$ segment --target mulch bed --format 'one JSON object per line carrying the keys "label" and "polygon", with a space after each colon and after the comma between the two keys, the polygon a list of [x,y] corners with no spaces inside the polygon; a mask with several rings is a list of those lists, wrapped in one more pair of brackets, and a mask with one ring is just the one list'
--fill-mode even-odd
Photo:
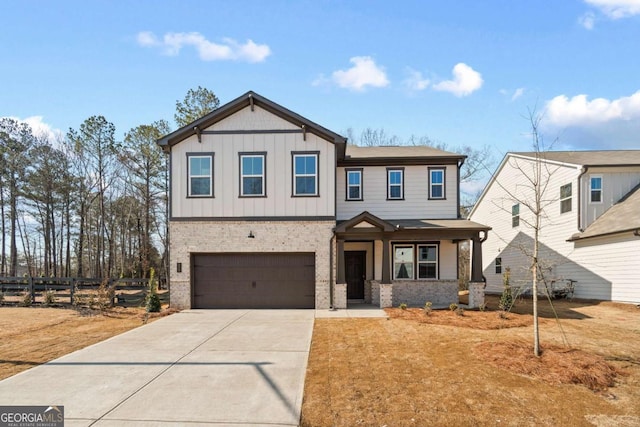
{"label": "mulch bed", "polygon": [[530,315],[510,313],[506,313],[497,311],[483,311],[467,310],[461,315],[453,311],[447,309],[439,310],[434,310],[427,314],[424,309],[418,308],[409,308],[405,309],[395,308],[386,308],[385,311],[390,318],[395,318],[414,321],[421,323],[461,327],[484,330],[490,330],[531,326],[534,318]]}

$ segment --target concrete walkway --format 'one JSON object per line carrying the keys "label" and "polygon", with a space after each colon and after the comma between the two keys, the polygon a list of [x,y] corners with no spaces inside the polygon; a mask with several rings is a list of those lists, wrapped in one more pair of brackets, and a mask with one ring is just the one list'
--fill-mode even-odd
{"label": "concrete walkway", "polygon": [[314,320],[314,310],[188,310],[167,317],[11,377],[0,382],[0,405],[64,405],[66,426],[162,426],[166,425],[297,426],[299,422],[305,376]]}

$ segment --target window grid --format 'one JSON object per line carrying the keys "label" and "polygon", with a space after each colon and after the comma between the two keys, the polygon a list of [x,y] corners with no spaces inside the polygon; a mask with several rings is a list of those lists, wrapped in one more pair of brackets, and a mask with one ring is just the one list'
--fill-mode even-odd
{"label": "window grid", "polygon": [[362,169],[356,170],[347,170],[346,173],[347,188],[346,189],[346,200],[352,201],[357,200],[363,200],[362,189]]}
{"label": "window grid", "polygon": [[266,155],[261,153],[253,153],[249,154],[240,154],[241,179],[240,182],[240,195],[243,197],[262,196],[266,196],[265,181],[265,159]]}
{"label": "window grid", "polygon": [[188,193],[188,197],[213,197],[213,154],[191,154],[187,153],[188,165]]}
{"label": "window grid", "polygon": [[293,196],[318,196],[318,153],[293,153]]}
{"label": "window grid", "polygon": [[497,257],[495,260],[495,273],[498,274],[502,274],[502,261],[501,257]]}
{"label": "window grid", "polygon": [[520,204],[516,204],[512,206],[512,228],[518,227],[519,225],[520,215]]}
{"label": "window grid", "polygon": [[436,279],[438,276],[438,249],[437,245],[431,244],[429,245],[418,245],[418,279]]}
{"label": "window grid", "polygon": [[570,183],[560,187],[560,214],[565,213],[571,211],[572,207],[572,184]]}
{"label": "window grid", "polygon": [[387,174],[388,185],[387,200],[400,200],[404,199],[403,185],[404,177],[404,170],[400,169],[388,169]]}
{"label": "window grid", "polygon": [[601,176],[590,176],[590,203],[602,203],[602,182],[603,180]]}
{"label": "window grid", "polygon": [[399,243],[393,245],[393,276],[394,280],[423,280],[436,279],[439,277],[438,254],[438,244],[434,243],[428,243],[406,244]]}
{"label": "window grid", "polygon": [[436,169],[430,168],[429,171],[429,199],[445,199],[445,170],[440,168]]}

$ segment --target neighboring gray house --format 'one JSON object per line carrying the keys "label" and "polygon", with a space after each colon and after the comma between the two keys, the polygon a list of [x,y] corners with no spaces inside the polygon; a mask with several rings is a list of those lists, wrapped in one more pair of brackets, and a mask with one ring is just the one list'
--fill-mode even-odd
{"label": "neighboring gray house", "polygon": [[459,218],[459,171],[466,157],[428,147],[360,147],[348,145],[345,138],[251,91],[209,114],[157,141],[170,157],[171,304],[179,308],[343,308],[354,301],[386,306],[404,303],[421,305],[430,300],[437,306],[457,302],[458,242],[470,239],[477,243],[473,261],[470,304],[477,304],[482,297],[481,244],[489,227]]}
{"label": "neighboring gray house", "polygon": [[[575,296],[580,298],[622,301],[640,303],[640,273],[637,267],[640,259],[640,150],[543,152],[538,154],[547,189],[543,198],[548,205],[544,212],[540,241],[542,245],[540,260],[545,266],[545,276],[557,284],[570,280],[575,281]],[[483,269],[488,292],[502,292],[502,273],[510,266],[512,285],[530,287],[530,274],[527,270],[530,262],[522,251],[530,251],[532,244],[532,229],[526,224],[533,219],[525,204],[533,200],[527,177],[531,177],[537,153],[508,153],[500,164],[471,213],[470,219],[490,225],[493,229],[483,245]]]}

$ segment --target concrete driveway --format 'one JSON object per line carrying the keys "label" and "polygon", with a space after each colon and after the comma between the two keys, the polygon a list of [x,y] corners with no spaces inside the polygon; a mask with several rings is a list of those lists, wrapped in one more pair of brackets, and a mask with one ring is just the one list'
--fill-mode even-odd
{"label": "concrete driveway", "polygon": [[64,405],[66,426],[154,426],[172,425],[295,426],[299,423],[305,375],[313,328],[314,310],[187,310],[162,319],[11,377],[0,382],[0,405]]}

